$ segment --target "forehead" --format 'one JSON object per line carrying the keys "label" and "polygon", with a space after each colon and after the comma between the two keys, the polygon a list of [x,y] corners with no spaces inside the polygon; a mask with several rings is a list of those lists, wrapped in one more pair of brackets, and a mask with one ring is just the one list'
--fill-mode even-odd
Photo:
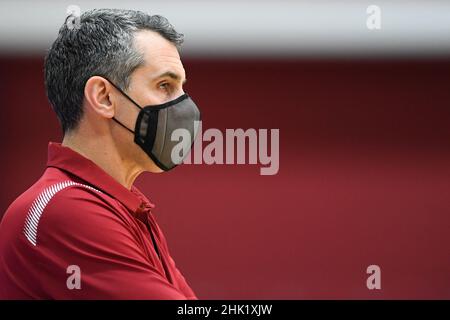
{"label": "forehead", "polygon": [[180,57],[179,53],[175,45],[154,31],[147,30],[143,30],[135,33],[134,44],[136,47],[144,56],[145,63],[143,67],[147,73],[158,73],[167,71],[171,71],[180,75],[181,78],[185,78],[185,72]]}

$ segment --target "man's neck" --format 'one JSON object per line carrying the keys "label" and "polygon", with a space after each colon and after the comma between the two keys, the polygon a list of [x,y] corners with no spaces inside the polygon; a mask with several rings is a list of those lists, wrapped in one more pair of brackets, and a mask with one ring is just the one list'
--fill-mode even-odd
{"label": "man's neck", "polygon": [[125,161],[120,155],[114,144],[111,142],[100,139],[84,138],[78,135],[70,134],[66,134],[62,142],[63,146],[68,147],[73,150],[92,161],[122,185],[129,190],[133,184],[138,175],[142,172],[136,164]]}

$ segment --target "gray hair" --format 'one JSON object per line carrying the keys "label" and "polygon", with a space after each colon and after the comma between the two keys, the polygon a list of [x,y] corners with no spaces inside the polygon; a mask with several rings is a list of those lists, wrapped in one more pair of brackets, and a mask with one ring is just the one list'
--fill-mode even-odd
{"label": "gray hair", "polygon": [[91,77],[97,75],[103,75],[112,81],[124,91],[128,88],[132,72],[144,63],[143,54],[134,47],[134,33],[141,30],[152,30],[179,47],[183,41],[183,34],[177,33],[167,19],[158,15],[149,15],[141,11],[114,9],[95,9],[83,13],[80,17],[79,24],[75,27],[68,24],[68,19],[73,19],[73,16],[67,17],[45,59],[45,83],[47,96],[61,124],[64,133],[76,127],[83,114],[82,106],[86,81]]}

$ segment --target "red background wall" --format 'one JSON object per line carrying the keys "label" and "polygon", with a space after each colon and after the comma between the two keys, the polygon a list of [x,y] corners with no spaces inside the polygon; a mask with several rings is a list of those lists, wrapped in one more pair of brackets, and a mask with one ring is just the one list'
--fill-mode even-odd
{"label": "red background wall", "polygon": [[[157,206],[154,213],[165,233],[175,261],[201,299],[231,298],[338,298],[450,298],[450,107],[450,60],[397,61],[233,60],[186,60],[185,65],[189,78],[187,90],[201,108],[204,128],[280,128],[280,170],[276,176],[259,176],[259,165],[185,165],[165,174],[143,174],[136,183]],[[1,167],[0,211],[4,212],[11,201],[33,183],[44,171],[48,140],[61,141],[61,136],[57,121],[47,102],[43,84],[42,57],[1,57],[0,62],[0,96],[2,104],[0,133]],[[366,286],[366,267],[372,264],[380,265],[382,289],[369,291]]]}

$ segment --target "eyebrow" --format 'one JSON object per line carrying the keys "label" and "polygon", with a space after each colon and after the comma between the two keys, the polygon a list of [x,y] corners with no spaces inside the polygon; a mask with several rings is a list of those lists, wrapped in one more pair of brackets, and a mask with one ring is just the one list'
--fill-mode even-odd
{"label": "eyebrow", "polygon": [[[167,71],[163,73],[156,77],[155,76],[155,80],[158,79],[165,77],[169,77],[175,80],[179,81],[182,78],[179,75],[171,71]],[[185,84],[187,80],[186,77],[183,81],[183,84]]]}

